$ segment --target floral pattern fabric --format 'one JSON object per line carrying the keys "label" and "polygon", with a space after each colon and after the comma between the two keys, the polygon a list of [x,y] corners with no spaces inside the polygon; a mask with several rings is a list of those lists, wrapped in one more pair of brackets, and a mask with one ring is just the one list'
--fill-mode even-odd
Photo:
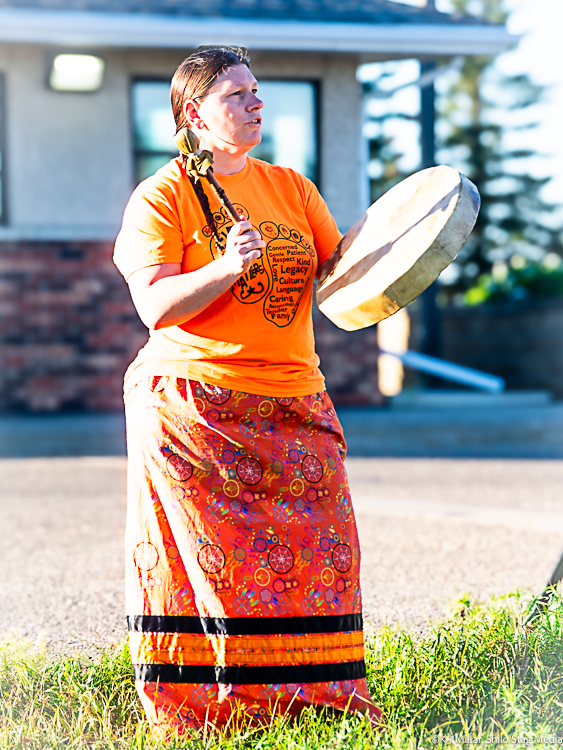
{"label": "floral pattern fabric", "polygon": [[298,711],[309,704],[379,714],[369,696],[366,683],[359,579],[360,549],[344,464],[346,446],[339,421],[326,392],[296,398],[274,398],[244,393],[179,378],[155,376],[138,383],[126,397],[129,464],[128,509],[126,544],[126,605],[137,688],[148,718],[155,727],[197,727],[207,720],[222,726],[236,709],[260,718],[274,711]]}

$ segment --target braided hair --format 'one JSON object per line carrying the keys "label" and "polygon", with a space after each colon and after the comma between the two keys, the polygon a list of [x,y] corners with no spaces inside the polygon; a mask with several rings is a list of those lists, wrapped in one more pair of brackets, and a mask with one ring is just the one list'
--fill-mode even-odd
{"label": "braided hair", "polygon": [[[247,50],[243,47],[227,46],[201,46],[191,55],[182,62],[174,74],[171,85],[171,103],[176,126],[176,133],[189,125],[183,110],[184,102],[189,99],[202,101],[209,92],[219,75],[238,65],[246,65],[250,70],[250,63]],[[219,251],[224,252],[225,246],[220,238],[217,225],[206,194],[200,181],[188,175],[205,217],[208,227],[212,233]],[[183,155],[182,160],[184,164],[187,157]]]}
{"label": "braided hair", "polygon": [[[205,217],[207,224],[213,235],[217,247],[221,255],[225,250],[225,244],[220,238],[216,222],[210,207],[209,201],[207,195],[204,190],[201,179],[197,180],[191,175],[188,173],[188,177],[193,187]],[[184,166],[188,155],[180,155],[184,164]]]}

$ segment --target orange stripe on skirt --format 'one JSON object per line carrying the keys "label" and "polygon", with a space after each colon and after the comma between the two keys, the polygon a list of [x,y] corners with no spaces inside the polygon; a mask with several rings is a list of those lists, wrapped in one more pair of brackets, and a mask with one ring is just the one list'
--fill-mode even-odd
{"label": "orange stripe on skirt", "polygon": [[167,376],[149,378],[135,386],[126,397],[129,467],[126,548],[126,603],[137,689],[150,722],[156,727],[199,727],[206,719],[223,726],[236,709],[260,718],[290,708],[293,714],[310,704],[380,715],[369,695],[366,684],[359,581],[360,549],[344,464],[345,440],[327,392],[296,398],[275,398],[253,395]]}

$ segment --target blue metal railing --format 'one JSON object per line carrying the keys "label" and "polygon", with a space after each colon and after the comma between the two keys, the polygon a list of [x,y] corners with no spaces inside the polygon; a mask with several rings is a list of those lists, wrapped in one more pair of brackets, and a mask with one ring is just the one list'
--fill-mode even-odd
{"label": "blue metal railing", "polygon": [[494,393],[499,393],[505,390],[505,382],[502,378],[488,374],[460,365],[452,363],[413,351],[408,350],[402,353],[380,350],[381,353],[393,356],[399,359],[405,366],[455,382],[461,383],[483,391]]}

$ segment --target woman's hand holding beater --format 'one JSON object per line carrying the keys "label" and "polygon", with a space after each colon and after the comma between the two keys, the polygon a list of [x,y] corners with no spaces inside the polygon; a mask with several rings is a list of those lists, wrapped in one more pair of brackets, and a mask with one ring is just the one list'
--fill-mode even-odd
{"label": "woman's hand holding beater", "polygon": [[261,257],[265,244],[259,232],[253,229],[252,224],[248,221],[244,220],[233,225],[228,234],[226,244],[225,252],[219,261],[223,266],[227,274],[235,274],[239,275],[245,272],[254,261]]}
{"label": "woman's hand holding beater", "polygon": [[254,261],[261,257],[265,243],[258,231],[254,230],[249,221],[241,221],[233,225],[228,234],[224,255],[192,272],[182,273],[181,263],[169,263],[156,265],[141,269],[132,274],[129,281],[132,296],[140,316],[149,329],[154,330],[184,323],[201,312],[229,289]]}

